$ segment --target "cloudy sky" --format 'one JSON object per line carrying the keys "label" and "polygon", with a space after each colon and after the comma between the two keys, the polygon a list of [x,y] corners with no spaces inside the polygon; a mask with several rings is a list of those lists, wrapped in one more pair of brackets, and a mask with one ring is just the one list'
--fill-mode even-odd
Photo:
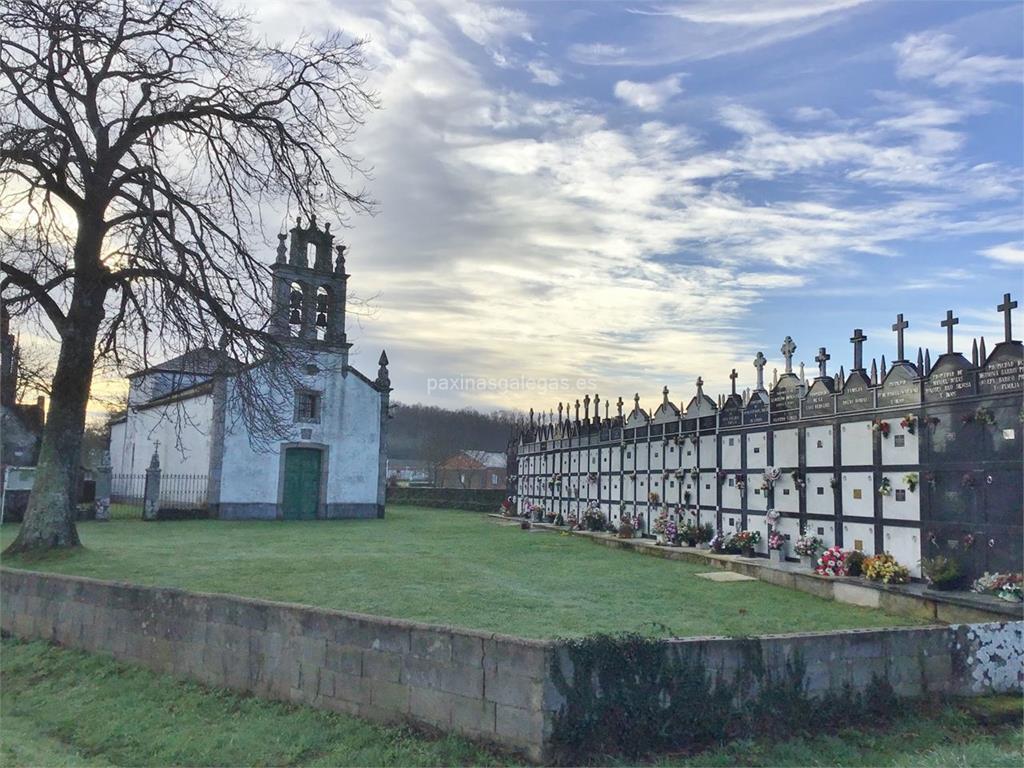
{"label": "cloudy sky", "polygon": [[[351,290],[374,298],[375,314],[349,326],[357,367],[372,373],[382,346],[390,355],[397,400],[452,406],[541,408],[592,393],[656,403],[665,384],[677,402],[690,397],[699,374],[712,394],[727,390],[729,369],[739,369],[739,387],[751,386],[758,349],[781,369],[780,342],[790,333],[809,369],[819,346],[829,347],[832,366],[851,365],[850,334],[855,326],[867,332],[866,356],[895,357],[894,314],[909,318],[908,345],[944,348],[945,334],[938,324],[948,307],[959,313],[958,346],[969,353],[971,336],[984,334],[990,346],[1003,335],[996,306],[1005,290],[1022,293],[1022,4],[1015,2],[860,2],[853,0],[520,3],[264,0],[251,6],[272,38],[334,29],[369,38],[373,82],[384,104],[363,129],[354,148],[374,167],[369,189],[381,204],[377,216],[354,219],[343,237],[350,245]],[[488,391],[458,390],[459,379],[493,379]]]}

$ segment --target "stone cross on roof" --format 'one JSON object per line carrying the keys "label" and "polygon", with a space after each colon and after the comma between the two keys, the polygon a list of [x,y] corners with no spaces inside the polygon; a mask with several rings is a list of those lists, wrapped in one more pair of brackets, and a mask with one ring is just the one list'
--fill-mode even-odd
{"label": "stone cross on roof", "polygon": [[854,334],[850,339],[854,346],[854,361],[853,370],[863,370],[863,343],[867,338],[863,333],[862,329],[858,328],[854,330]]}
{"label": "stone cross on roof", "polygon": [[599,394],[595,393],[594,400],[594,415],[595,419],[599,419],[599,411],[600,399]]}
{"label": "stone cross on roof", "polygon": [[702,377],[699,376],[696,382],[698,403],[702,400],[703,392],[703,385],[704,383]]}
{"label": "stone cross on roof", "polygon": [[827,378],[827,362],[831,357],[827,352],[825,347],[820,347],[818,353],[815,359],[819,366],[819,377],[823,378]]}
{"label": "stone cross on roof", "polygon": [[1012,337],[1011,314],[1012,310],[1018,307],[1018,301],[1011,301],[1011,294],[1005,293],[1003,299],[1003,303],[999,305],[996,309],[1004,314],[1004,327],[1005,341],[1008,342],[1012,341]]}
{"label": "stone cross on roof", "polygon": [[562,421],[563,409],[563,405],[560,401],[558,404],[559,422],[561,423]]}
{"label": "stone cross on roof", "polygon": [[787,335],[784,340],[780,350],[785,360],[785,373],[789,374],[792,373],[792,358],[797,348],[797,346],[791,337]]}
{"label": "stone cross on roof", "polygon": [[763,352],[759,351],[754,359],[753,364],[757,371],[757,383],[756,390],[764,390],[763,371],[767,361],[763,354]]}
{"label": "stone cross on roof", "polygon": [[729,375],[731,382],[731,393],[734,397],[736,394],[736,380],[738,377],[738,373],[734,367]]}
{"label": "stone cross on roof", "polygon": [[635,393],[634,398],[635,410],[639,411],[639,402],[640,398],[639,393]]}
{"label": "stone cross on roof", "polygon": [[607,421],[609,418],[609,409],[610,401],[606,400],[605,403],[605,420]]}
{"label": "stone cross on roof", "polygon": [[579,421],[580,402],[579,399],[576,399],[575,404],[575,421]]}
{"label": "stone cross on roof", "polygon": [[904,320],[904,314],[898,313],[896,322],[891,329],[897,333],[897,361],[901,362],[905,360],[904,353],[904,330],[909,327],[909,322]]}
{"label": "stone cross on roof", "polygon": [[617,406],[618,416],[622,418],[623,412],[623,408],[624,402],[621,396],[617,399]]}
{"label": "stone cross on roof", "polygon": [[663,388],[663,404],[668,405],[669,401],[669,389],[666,384]]}
{"label": "stone cross on roof", "polygon": [[959,318],[954,317],[952,310],[947,310],[946,319],[939,324],[947,329],[947,353],[951,355],[954,351],[953,334],[953,326],[959,323]]}
{"label": "stone cross on roof", "polygon": [[589,394],[586,394],[583,400],[584,406],[584,419],[589,421],[589,408],[591,400]]}

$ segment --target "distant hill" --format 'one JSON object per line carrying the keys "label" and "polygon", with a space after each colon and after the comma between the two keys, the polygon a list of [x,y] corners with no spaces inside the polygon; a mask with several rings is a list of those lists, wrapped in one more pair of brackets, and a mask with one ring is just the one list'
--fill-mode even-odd
{"label": "distant hill", "polygon": [[436,464],[462,449],[505,452],[517,414],[513,412],[482,413],[472,409],[451,410],[433,406],[397,403],[392,406],[392,418],[388,426],[388,455],[394,459],[421,460]]}

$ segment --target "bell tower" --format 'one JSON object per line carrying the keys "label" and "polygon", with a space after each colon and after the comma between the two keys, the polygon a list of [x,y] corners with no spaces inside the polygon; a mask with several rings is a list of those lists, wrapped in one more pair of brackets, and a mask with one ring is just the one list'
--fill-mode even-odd
{"label": "bell tower", "polygon": [[274,336],[314,348],[346,351],[351,345],[346,341],[345,320],[347,280],[349,276],[345,272],[345,245],[333,245],[334,236],[330,231],[330,223],[318,228],[315,216],[311,216],[307,227],[303,227],[300,217],[288,235],[280,233],[276,261],[272,268],[273,278],[272,290],[273,304],[271,331]]}

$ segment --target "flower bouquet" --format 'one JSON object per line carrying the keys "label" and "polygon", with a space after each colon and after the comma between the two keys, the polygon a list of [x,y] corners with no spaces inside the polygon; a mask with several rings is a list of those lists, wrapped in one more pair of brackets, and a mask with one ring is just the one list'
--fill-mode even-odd
{"label": "flower bouquet", "polygon": [[769,557],[772,562],[779,563],[783,562],[785,559],[784,549],[786,540],[782,533],[776,530],[772,530],[768,536]]}
{"label": "flower bouquet", "polygon": [[738,547],[744,556],[749,557],[753,557],[755,553],[755,546],[761,541],[761,534],[757,531],[743,530],[736,533],[733,539],[734,546]]}
{"label": "flower bouquet", "polygon": [[908,434],[913,435],[915,434],[918,419],[913,413],[909,413],[901,420],[900,425]]}
{"label": "flower bouquet", "polygon": [[662,511],[654,523],[653,530],[656,536],[656,543],[660,545],[667,543],[667,525],[669,521],[669,517],[667,511]]}
{"label": "flower bouquet", "polygon": [[678,526],[675,520],[670,517],[665,527],[665,536],[667,541],[670,546],[679,546],[679,531]]}
{"label": "flower bouquet", "polygon": [[845,553],[838,547],[833,546],[825,550],[819,559],[815,571],[820,575],[833,577],[845,575]]}
{"label": "flower bouquet", "polygon": [[887,438],[890,433],[891,427],[888,421],[877,419],[873,419],[871,426],[872,431],[881,434],[883,438]]}
{"label": "flower bouquet", "polygon": [[863,565],[863,573],[869,580],[880,581],[886,584],[895,583],[907,583],[910,579],[909,569],[898,563],[894,557],[888,553],[865,558]]}
{"label": "flower bouquet", "polygon": [[797,539],[794,545],[794,551],[801,559],[801,563],[806,567],[813,568],[815,559],[818,551],[822,548],[823,544],[821,540],[816,536],[808,535],[803,535]]}
{"label": "flower bouquet", "polygon": [[882,496],[888,497],[892,495],[892,491],[891,482],[888,477],[883,477],[880,485],[878,489],[878,493]]}
{"label": "flower bouquet", "polygon": [[1022,593],[1022,584],[1024,584],[1024,576],[1020,573],[985,573],[975,581],[971,589],[977,593],[987,593],[1009,602],[1020,602],[1024,597]]}

